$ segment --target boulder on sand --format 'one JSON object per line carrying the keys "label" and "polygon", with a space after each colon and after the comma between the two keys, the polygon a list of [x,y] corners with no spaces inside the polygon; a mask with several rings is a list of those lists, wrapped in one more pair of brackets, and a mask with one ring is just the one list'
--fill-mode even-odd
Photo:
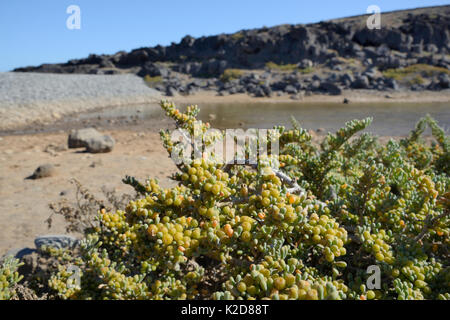
{"label": "boulder on sand", "polygon": [[87,128],[83,129],[77,130],[72,130],[68,138],[68,148],[86,148],[86,151],[92,153],[104,153],[112,151],[115,143],[114,139],[111,136],[102,134],[93,128]]}
{"label": "boulder on sand", "polygon": [[58,249],[67,248],[72,248],[78,245],[79,244],[79,240],[71,236],[65,235],[43,235],[45,236],[40,236],[36,238],[35,238],[34,242],[37,250],[38,250],[45,246],[46,247],[50,247]]}
{"label": "boulder on sand", "polygon": [[29,179],[39,179],[47,177],[53,176],[56,172],[55,166],[51,164],[45,164],[40,166],[39,166],[30,177],[26,178]]}

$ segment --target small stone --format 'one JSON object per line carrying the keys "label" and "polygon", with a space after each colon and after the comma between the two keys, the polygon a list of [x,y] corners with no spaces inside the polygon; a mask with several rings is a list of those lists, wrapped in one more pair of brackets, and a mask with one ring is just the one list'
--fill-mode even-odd
{"label": "small stone", "polygon": [[45,236],[40,236],[36,238],[35,238],[34,242],[36,247],[39,251],[43,246],[46,246],[58,249],[67,248],[72,248],[78,245],[79,244],[79,240],[71,236],[65,235],[43,235]]}
{"label": "small stone", "polygon": [[322,82],[319,88],[327,93],[331,95],[338,95],[342,94],[342,89],[339,88],[335,83],[331,82]]}
{"label": "small stone", "polygon": [[103,164],[101,160],[97,160],[99,161],[93,161],[90,165],[89,167],[94,168]]}
{"label": "small stone", "polygon": [[69,135],[68,140],[68,147],[71,148],[82,148],[87,147],[87,140],[92,138],[93,137],[98,137],[102,135],[94,128],[86,128],[84,129],[76,130],[72,130]]}
{"label": "small stone", "polygon": [[40,166],[39,166],[30,177],[32,179],[38,179],[53,176],[56,172],[54,165],[50,164],[45,164]]}
{"label": "small stone", "polygon": [[4,255],[0,258],[0,265],[7,257],[11,256],[17,259],[20,259],[26,255],[32,254],[32,253],[36,251],[35,249],[27,248],[17,248],[19,249],[14,249],[10,250]]}
{"label": "small stone", "polygon": [[288,93],[289,94],[295,94],[297,93],[297,89],[293,86],[291,85],[287,85],[284,90],[284,92]]}
{"label": "small stone", "polygon": [[68,148],[81,148],[85,147],[88,152],[93,153],[104,153],[112,151],[115,144],[114,140],[111,136],[107,135],[103,135],[94,128],[85,128],[87,129],[74,130],[69,134],[68,141]]}
{"label": "small stone", "polygon": [[45,147],[44,152],[50,153],[53,152],[58,152],[65,151],[67,150],[67,146],[63,144],[55,144],[51,143]]}
{"label": "small stone", "polygon": [[91,139],[88,141],[88,145],[86,149],[88,152],[93,153],[106,153],[112,151],[113,148],[115,143],[114,139],[110,136],[108,135],[104,135],[104,136],[99,139],[100,138]]}
{"label": "small stone", "polygon": [[168,87],[166,90],[166,94],[167,96],[171,96],[172,97],[177,95],[178,93],[176,89],[172,87]]}

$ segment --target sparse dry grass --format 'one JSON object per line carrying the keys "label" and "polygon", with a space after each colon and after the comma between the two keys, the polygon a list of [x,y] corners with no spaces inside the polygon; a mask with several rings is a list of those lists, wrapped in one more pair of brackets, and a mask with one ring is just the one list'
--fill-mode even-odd
{"label": "sparse dry grass", "polygon": [[233,80],[238,79],[243,75],[243,71],[239,69],[226,69],[223,73],[220,78],[221,81],[225,83]]}
{"label": "sparse dry grass", "polygon": [[437,75],[443,73],[450,74],[449,70],[445,68],[424,64],[415,64],[404,68],[388,69],[382,72],[385,77],[394,79],[398,81],[407,80],[411,80],[410,77],[413,76],[429,77]]}
{"label": "sparse dry grass", "polygon": [[147,74],[144,78],[144,82],[145,81],[147,85],[151,86],[157,84],[162,83],[163,80],[161,76],[156,76],[152,77],[148,75]]}
{"label": "sparse dry grass", "polygon": [[265,64],[266,68],[273,70],[282,71],[289,71],[287,72],[297,71],[303,74],[307,74],[313,72],[314,70],[315,69],[311,67],[309,68],[303,68],[305,69],[299,68],[297,64],[277,64],[273,62],[268,62]]}

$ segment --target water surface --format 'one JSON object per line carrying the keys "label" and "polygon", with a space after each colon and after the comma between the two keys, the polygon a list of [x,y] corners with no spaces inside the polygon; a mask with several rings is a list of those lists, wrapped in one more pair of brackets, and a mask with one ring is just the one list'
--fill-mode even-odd
{"label": "water surface", "polygon": [[[321,128],[326,132],[333,132],[342,127],[347,121],[369,117],[373,117],[373,123],[366,131],[382,136],[403,136],[409,134],[419,120],[427,114],[435,118],[446,133],[450,135],[450,101],[437,103],[352,103],[348,104],[336,103],[302,103],[298,102],[280,103],[255,102],[247,103],[231,103],[201,104],[201,110],[199,116],[201,120],[210,122],[213,128],[223,129],[230,128],[271,128],[275,125],[283,125],[287,127],[292,127],[290,119],[293,115],[304,129],[316,129]],[[158,130],[166,128],[171,124],[160,107],[153,104],[100,109],[95,112],[84,113],[73,116],[66,117],[60,121],[51,125],[42,127],[38,131],[47,132],[89,126],[134,128],[141,130],[146,127]],[[19,131],[21,133],[37,130],[35,127]],[[183,111],[187,105],[178,105]]]}
{"label": "water surface", "polygon": [[[347,104],[325,103],[301,104],[290,103],[280,104],[236,104],[202,105],[200,117],[203,120],[209,120],[214,128],[232,128],[238,126],[246,128],[270,128],[275,124],[291,127],[290,117],[294,116],[303,128],[310,129],[322,128],[328,131],[334,131],[340,128],[348,121],[354,119],[362,119],[368,117],[373,117],[373,121],[368,130],[378,135],[407,135],[420,118],[428,114],[435,118],[444,129],[450,129],[450,102],[448,103],[411,103],[407,104],[403,103],[355,103]],[[215,114],[215,120],[210,120],[210,114]]]}
{"label": "water surface", "polygon": [[[284,125],[291,128],[291,116],[295,117],[303,128],[310,129],[322,128],[326,131],[334,131],[344,126],[345,122],[354,119],[362,119],[368,117],[373,117],[373,124],[366,130],[378,135],[391,135],[395,136],[406,135],[412,130],[417,122],[428,113],[437,120],[440,126],[444,128],[449,135],[450,131],[450,102],[438,103],[352,103],[348,104],[336,103],[293,103],[252,103],[202,104],[199,118],[204,121],[209,121],[213,127],[221,129],[242,127],[243,128],[271,128],[275,125]],[[164,114],[160,109],[148,106],[141,106],[130,108],[121,108],[106,110],[94,114],[84,115],[88,117],[132,117],[144,120],[164,118]],[[186,106],[180,106],[182,110]]]}

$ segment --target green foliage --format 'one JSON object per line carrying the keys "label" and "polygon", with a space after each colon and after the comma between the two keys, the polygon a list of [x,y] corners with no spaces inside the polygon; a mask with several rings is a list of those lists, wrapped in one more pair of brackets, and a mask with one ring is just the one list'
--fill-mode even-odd
{"label": "green foliage", "polygon": [[425,79],[420,75],[418,75],[408,81],[409,84],[412,85],[420,85],[425,83]]}
{"label": "green foliage", "polygon": [[265,65],[265,67],[272,70],[285,71],[297,71],[303,74],[307,74],[313,72],[315,68],[311,67],[305,68],[303,69],[298,67],[297,64],[277,64],[273,62],[267,62]]}
{"label": "green foliage", "polygon": [[299,68],[298,71],[303,74],[308,74],[314,72],[314,68],[312,67],[308,67],[306,68],[302,68],[304,69]]}
{"label": "green foliage", "polygon": [[5,258],[4,262],[0,266],[0,300],[10,300],[14,298],[16,294],[15,289],[15,285],[19,283],[19,282],[23,277],[18,274],[17,270],[22,264],[16,259],[10,256],[10,257]]}
{"label": "green foliage", "polygon": [[163,80],[161,76],[157,76],[151,77],[150,75],[146,75],[144,78],[144,81],[149,85],[154,85],[162,82]]}
{"label": "green foliage", "polygon": [[[407,156],[414,161],[415,166],[421,169],[426,169],[430,174],[434,171],[438,173],[445,173],[447,176],[450,175],[450,141],[448,136],[446,136],[444,130],[438,126],[437,122],[428,115],[417,123],[416,128],[411,133],[408,138],[402,140],[401,142],[407,153]],[[426,147],[422,138],[421,137],[427,127],[429,127],[438,144],[433,143],[431,147]]]}
{"label": "green foliage", "polygon": [[238,79],[243,75],[243,71],[239,69],[226,69],[220,77],[220,80],[224,83],[237,79]]}
{"label": "green foliage", "polygon": [[[50,285],[63,299],[334,299],[450,299],[450,271],[448,266],[450,186],[448,167],[448,138],[432,119],[428,117],[420,121],[408,138],[398,142],[392,140],[381,146],[371,134],[355,135],[369,126],[371,119],[350,121],[334,134],[330,134],[318,145],[314,144],[310,135],[294,119],[293,128],[275,127],[277,134],[269,138],[279,138],[280,155],[278,160],[271,155],[259,157],[257,165],[226,165],[205,154],[191,163],[178,165],[179,171],[173,177],[178,183],[176,187],[164,189],[154,179],[141,183],[131,178],[125,179],[143,196],[128,204],[124,210],[99,212],[97,228],[87,231],[81,246],[81,257],[74,262],[80,268],[81,281],[79,286],[68,285],[71,274],[64,266],[50,281]],[[177,126],[196,136],[208,131],[209,126],[196,119],[199,109],[193,105],[183,114],[171,103],[163,101],[160,105]],[[376,264],[381,270],[381,288],[369,290],[366,286],[367,267]],[[179,149],[181,143],[171,140],[170,131],[161,131],[161,139],[169,154]],[[427,124],[438,142],[429,146],[420,139]],[[207,147],[219,138],[221,134],[209,136],[206,140]],[[280,169],[273,169],[267,164],[279,160]]]}
{"label": "green foliage", "polygon": [[231,38],[236,41],[237,41],[244,38],[246,36],[241,32],[237,32],[233,34],[232,33]]}
{"label": "green foliage", "polygon": [[266,68],[273,70],[286,71],[293,71],[297,69],[298,69],[297,64],[277,64],[273,62],[268,62],[265,64]]}
{"label": "green foliage", "polygon": [[436,75],[443,73],[450,74],[449,70],[445,68],[426,64],[415,64],[403,68],[389,69],[382,72],[385,77],[390,78],[401,81],[402,80],[409,77],[413,77],[415,79],[419,79],[414,81],[421,81],[419,76],[424,76],[428,77]]}

